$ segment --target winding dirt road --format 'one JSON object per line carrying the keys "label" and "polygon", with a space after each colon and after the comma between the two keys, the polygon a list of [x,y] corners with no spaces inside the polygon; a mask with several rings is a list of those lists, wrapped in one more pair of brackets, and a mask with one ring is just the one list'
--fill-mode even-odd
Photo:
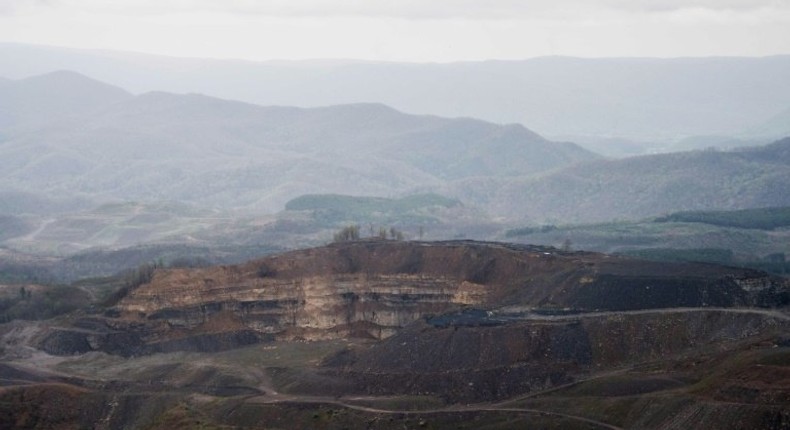
{"label": "winding dirt road", "polygon": [[[267,395],[249,397],[247,401],[255,403],[299,403],[328,404],[369,413],[397,415],[423,415],[465,412],[506,412],[532,414],[574,420],[607,429],[622,430],[622,428],[608,423],[581,416],[546,410],[508,406],[518,400],[541,395],[592,380],[611,376],[629,371],[630,367],[602,373],[592,377],[533,393],[514,399],[510,399],[497,403],[484,403],[452,406],[441,408],[417,410],[403,410],[381,409],[352,403],[358,401],[382,400],[382,397],[358,397],[340,398],[296,395],[278,393],[270,387],[264,387]],[[526,309],[522,310],[510,309],[516,313],[494,313],[490,316],[511,321],[520,320],[544,320],[557,321],[618,316],[703,312],[718,312],[742,314],[755,314],[783,321],[790,321],[790,315],[776,310],[747,308],[666,308],[656,309],[625,311],[608,311],[561,315],[544,315],[531,313]]]}
{"label": "winding dirt road", "polygon": [[[568,419],[591,424],[601,428],[616,430],[624,430],[620,427],[592,419],[574,415],[551,411],[528,408],[507,407],[496,404],[474,404],[453,406],[442,408],[415,410],[399,410],[381,409],[349,403],[336,398],[282,395],[260,396],[247,399],[248,402],[269,404],[278,403],[323,404],[330,404],[345,408],[369,413],[393,415],[414,415],[418,416],[436,414],[468,412],[505,412],[530,414]],[[375,398],[359,397],[348,400],[369,400]]]}

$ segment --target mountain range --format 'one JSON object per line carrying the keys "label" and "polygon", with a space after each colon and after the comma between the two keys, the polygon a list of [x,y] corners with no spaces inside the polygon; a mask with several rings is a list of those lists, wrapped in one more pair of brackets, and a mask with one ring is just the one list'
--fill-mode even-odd
{"label": "mountain range", "polygon": [[174,58],[122,52],[92,51],[5,43],[0,45],[0,76],[17,79],[64,69],[73,70],[139,93],[155,90],[180,93],[192,92],[264,105],[282,105],[308,107],[369,102],[379,102],[410,113],[473,117],[500,123],[520,123],[550,138],[583,142],[622,137],[643,150],[666,147],[676,140],[695,135],[732,135],[760,125],[790,107],[790,56],[754,58],[740,57],[678,58],[673,59],[629,58],[588,59],[564,57],[548,57],[517,61],[494,61],[435,64],[367,62],[346,60],[274,61],[259,62]]}
{"label": "mountain range", "polygon": [[46,126],[54,121],[76,115],[87,114],[103,106],[130,98],[131,94],[117,87],[102,83],[72,72],[61,71],[19,80],[0,79],[0,130],[18,127]]}
{"label": "mountain range", "polygon": [[[18,95],[13,99],[3,99],[6,127],[0,129],[3,134],[0,182],[5,189],[42,192],[52,195],[79,195],[102,200],[181,200],[215,206],[271,211],[280,210],[286,201],[305,193],[340,193],[362,195],[389,195],[417,188],[437,185],[446,181],[478,176],[495,177],[531,175],[598,157],[572,143],[550,142],[518,124],[499,125],[473,119],[407,115],[380,104],[359,104],[306,109],[289,107],[266,107],[192,94],[184,95],[156,92],[135,96],[70,72],[59,72],[45,76],[4,83],[5,91]],[[50,110],[36,120],[25,107],[44,105]],[[73,97],[75,87],[92,96],[88,98]],[[62,101],[50,104],[40,98],[41,93]]]}
{"label": "mountain range", "polygon": [[694,151],[633,157],[615,160],[597,160],[530,178],[476,178],[454,182],[441,191],[464,201],[473,201],[495,214],[508,214],[513,217],[519,216],[537,223],[600,222],[616,219],[637,219],[671,212],[676,210],[731,209],[757,208],[790,204],[790,137],[768,145],[729,151]]}
{"label": "mountain range", "polygon": [[[774,114],[790,106],[790,57],[753,58],[587,60],[552,57],[527,61],[413,65],[340,61],[254,63],[181,59],[0,44],[0,115],[0,428],[141,428],[501,429],[526,428],[787,429],[790,420],[790,141],[787,114]],[[617,147],[600,154],[555,136],[562,134]],[[521,124],[554,131],[548,139]],[[645,155],[648,140],[662,153]],[[53,64],[79,71],[49,71]]]}
{"label": "mountain range", "polygon": [[728,209],[790,205],[790,175],[789,138],[767,146],[729,151],[696,151],[607,159],[571,143],[550,141],[518,124],[499,125],[475,119],[406,114],[381,104],[357,104],[309,108],[256,105],[199,95],[153,92],[136,95],[75,73],[62,71],[42,76],[1,82],[0,95],[0,191],[11,199],[2,205],[6,213],[20,215],[43,207],[85,209],[87,205],[123,201],[181,201],[215,209],[273,213],[283,209],[286,202],[303,194],[334,194],[389,197],[434,191],[480,209],[499,221],[546,223],[587,222],[640,218],[674,211]]}

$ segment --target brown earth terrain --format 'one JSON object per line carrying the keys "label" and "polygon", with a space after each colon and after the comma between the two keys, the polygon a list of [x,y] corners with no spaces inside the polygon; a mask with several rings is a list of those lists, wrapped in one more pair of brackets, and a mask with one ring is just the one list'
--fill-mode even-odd
{"label": "brown earth terrain", "polygon": [[790,280],[752,270],[693,263],[659,263],[585,252],[565,252],[552,248],[461,241],[435,242],[358,241],[280,254],[239,265],[191,269],[157,269],[149,282],[125,289],[104,306],[41,322],[14,321],[0,325],[0,421],[3,428],[453,428],[790,428]]}

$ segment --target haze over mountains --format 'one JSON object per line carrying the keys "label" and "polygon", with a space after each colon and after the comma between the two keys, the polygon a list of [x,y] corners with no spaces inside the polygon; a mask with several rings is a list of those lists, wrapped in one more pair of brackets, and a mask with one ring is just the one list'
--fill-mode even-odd
{"label": "haze over mountains", "polygon": [[[589,59],[550,57],[519,61],[496,61],[438,64],[377,63],[353,61],[248,62],[173,58],[117,52],[89,51],[0,43],[0,77],[21,78],[62,69],[73,70],[139,93],[154,90],[182,93],[191,92],[260,104],[310,107],[375,101],[409,113],[472,117],[500,123],[520,123],[543,135],[562,140],[569,139],[589,144],[592,148],[615,155],[664,149],[675,140],[698,135],[730,136],[756,128],[790,108],[790,55],[759,58]],[[767,143],[790,131],[788,123],[754,140],[748,139],[746,144]],[[601,144],[614,137],[626,140],[619,147]]]}
{"label": "haze over mountains", "polygon": [[763,148],[731,152],[706,151],[606,160],[574,144],[549,141],[518,124],[498,125],[474,119],[408,115],[381,104],[358,104],[311,108],[262,106],[192,94],[153,92],[135,96],[121,89],[72,72],[62,71],[31,78],[3,81],[0,90],[0,186],[9,199],[3,206],[22,208],[45,204],[25,202],[39,195],[77,199],[72,206],[85,207],[84,202],[177,200],[225,210],[240,209],[269,214],[283,209],[286,202],[303,194],[329,193],[355,195],[390,196],[433,190],[483,209],[495,218],[520,222],[590,222],[650,216],[672,211],[704,209],[736,209],[790,204],[790,163],[787,139]]}
{"label": "haze over mountains", "polygon": [[[65,193],[105,199],[175,199],[231,208],[247,207],[267,211],[280,210],[286,201],[304,193],[327,192],[368,195],[387,195],[457,179],[478,176],[510,176],[539,173],[597,156],[570,143],[552,143],[519,125],[502,126],[475,120],[406,115],[382,105],[363,104],[307,109],[284,107],[263,107],[202,96],[148,93],[136,97],[97,82],[85,93],[93,94],[91,98],[74,97],[73,88],[92,86],[89,79],[69,72],[62,72],[5,84],[5,90],[19,95],[6,105],[4,140],[2,144],[2,187],[58,195]],[[44,92],[63,101],[48,106],[49,111],[41,117],[42,127],[33,127],[37,120],[24,111],[17,115],[15,106],[31,106],[31,111],[48,102],[39,95]]]}
{"label": "haze over mountains", "polygon": [[95,81],[79,74],[61,71],[19,80],[0,80],[0,130],[25,126],[47,126],[60,119],[70,116],[89,113],[101,107],[130,98],[131,94],[117,87]]}
{"label": "haze over mountains", "polygon": [[472,179],[452,184],[446,193],[468,201],[474,201],[494,213],[518,214],[534,222],[601,222],[616,219],[636,219],[674,211],[682,207],[684,211],[715,208],[736,209],[790,205],[790,137],[769,145],[728,152],[720,151],[695,151],[634,157],[618,160],[599,160],[556,171],[542,176],[509,180],[493,179]]}
{"label": "haze over mountains", "polygon": [[[783,132],[789,100],[787,59],[585,60],[553,58],[526,61],[419,65],[347,62],[249,63],[176,59],[0,45],[0,71],[73,64],[75,69],[0,79],[0,428],[305,428],[350,429],[533,428],[786,429],[790,386],[790,129]],[[605,154],[530,130],[531,119],[545,129],[576,135]],[[90,76],[104,66],[116,73],[103,83]],[[127,78],[132,92],[115,85]]]}
{"label": "haze over mountains", "polygon": [[0,430],[142,429],[502,430],[509,429],[790,430],[790,44],[790,0],[549,0],[442,0],[138,1],[0,0]]}

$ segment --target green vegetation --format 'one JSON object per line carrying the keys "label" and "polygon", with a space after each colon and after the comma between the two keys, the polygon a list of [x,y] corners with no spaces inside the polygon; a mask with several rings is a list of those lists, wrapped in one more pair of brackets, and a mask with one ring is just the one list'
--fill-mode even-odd
{"label": "green vegetation", "polygon": [[313,211],[315,220],[320,223],[326,225],[345,221],[366,222],[378,222],[386,224],[397,222],[404,224],[434,223],[438,221],[431,213],[432,209],[451,208],[461,206],[460,201],[435,194],[419,194],[396,199],[391,199],[375,197],[360,197],[344,195],[327,194],[325,195],[305,195],[289,201],[284,208],[290,211]]}
{"label": "green vegetation", "polygon": [[748,209],[733,211],[700,211],[678,212],[662,217],[656,218],[655,222],[685,222],[702,223],[720,226],[753,229],[772,230],[778,228],[790,226],[790,207],[773,207],[769,208]]}
{"label": "green vegetation", "polygon": [[[387,240],[387,239],[400,241],[404,240],[404,233],[394,227],[386,228],[380,225],[377,235],[374,231],[371,224],[370,229],[370,237],[382,240]],[[350,225],[341,229],[341,230],[334,234],[333,238],[333,242],[347,242],[361,239],[360,228],[358,225]]]}
{"label": "green vegetation", "polygon": [[111,276],[101,277],[93,277],[81,279],[70,284],[71,287],[80,289],[86,291],[91,295],[93,303],[98,304],[104,303],[109,297],[125,285],[125,280],[122,273]]}
{"label": "green vegetation", "polygon": [[[433,236],[449,237],[470,231],[485,224],[485,215],[479,210],[466,207],[459,201],[434,194],[419,194],[396,199],[372,197],[360,197],[330,194],[332,195],[305,195],[286,203],[286,210],[278,215],[278,220],[272,231],[276,240],[282,237],[282,232],[297,233],[305,240],[321,238],[324,244],[329,236],[334,242],[360,239],[364,237],[398,240],[409,238],[423,238],[427,226]],[[358,226],[358,232],[352,232],[348,226]]]}
{"label": "green vegetation", "polygon": [[359,231],[360,230],[358,225],[351,225],[344,228],[335,234],[333,238],[334,242],[346,242],[350,241],[359,240],[360,236]]}
{"label": "green vegetation", "polygon": [[136,269],[127,271],[122,275],[124,280],[123,286],[114,293],[104,302],[104,306],[112,306],[119,302],[124,297],[132,291],[140,286],[150,282],[153,278],[154,273],[157,268],[163,267],[163,263],[161,262],[155,262],[142,264]]}
{"label": "green vegetation", "polygon": [[395,240],[399,240],[399,241],[404,239],[404,234],[400,231],[398,230],[394,227],[390,227],[389,231],[390,237],[390,239]]}
{"label": "green vegetation", "polygon": [[[655,261],[693,261],[753,268],[780,275],[790,274],[790,264],[786,257],[790,252],[790,229],[784,228],[767,229],[769,225],[779,226],[790,208],[771,208],[744,211],[696,212],[669,215],[658,222],[654,218],[637,221],[620,221],[597,224],[529,226],[507,230],[503,233],[505,240],[563,248],[566,240],[572,241],[573,249],[622,254]],[[692,219],[704,219],[711,222],[691,222]],[[749,214],[755,214],[753,223],[748,221]]]}
{"label": "green vegetation", "polygon": [[22,284],[26,283],[45,284],[55,284],[53,274],[42,264],[35,262],[17,262],[0,259],[0,284]]}
{"label": "green vegetation", "polygon": [[[751,268],[779,275],[786,275],[790,274],[790,262],[784,261],[783,254],[773,254],[762,259],[736,258],[732,250],[728,249],[708,248],[699,249],[655,248],[632,250],[623,252],[623,254],[639,258],[656,261],[667,261],[678,262],[689,261],[710,263]],[[782,255],[782,260],[775,258],[775,255]]]}
{"label": "green vegetation", "polygon": [[733,251],[729,249],[711,248],[692,248],[688,249],[668,248],[648,248],[623,252],[623,254],[639,258],[657,261],[673,261],[677,262],[686,261],[692,261],[713,263],[720,264],[732,264],[734,261]]}
{"label": "green vegetation", "polygon": [[0,323],[8,322],[15,319],[32,320],[44,320],[79,309],[87,307],[91,302],[89,294],[85,290],[68,286],[0,286]]}
{"label": "green vegetation", "polygon": [[362,197],[333,194],[321,194],[319,195],[304,195],[296,198],[286,203],[285,210],[337,210],[351,213],[364,214],[395,212],[401,213],[432,206],[451,207],[461,204],[458,200],[448,198],[435,194],[423,194],[413,195],[397,199],[392,199],[376,197]]}
{"label": "green vegetation", "polygon": [[790,194],[785,191],[790,180],[790,138],[773,144],[739,151],[698,151],[649,155],[622,159],[589,162],[553,171],[544,175],[494,180],[490,178],[470,179],[456,184],[450,191],[457,195],[466,195],[464,202],[496,209],[495,215],[550,224],[605,222],[617,219],[639,219],[667,213],[691,210],[735,210],[750,208],[790,206]]}
{"label": "green vegetation", "polygon": [[19,284],[30,283],[51,285],[71,283],[82,279],[111,277],[152,261],[162,261],[167,267],[205,267],[210,265],[238,263],[283,250],[283,248],[266,245],[225,245],[207,246],[184,244],[157,244],[130,247],[115,250],[95,249],[58,259],[34,256],[10,251],[0,255],[0,284]]}
{"label": "green vegetation", "polygon": [[505,232],[505,237],[509,238],[528,235],[536,233],[546,233],[552,231],[557,230],[557,227],[553,225],[542,225],[544,226],[532,227],[525,227],[510,229]]}

